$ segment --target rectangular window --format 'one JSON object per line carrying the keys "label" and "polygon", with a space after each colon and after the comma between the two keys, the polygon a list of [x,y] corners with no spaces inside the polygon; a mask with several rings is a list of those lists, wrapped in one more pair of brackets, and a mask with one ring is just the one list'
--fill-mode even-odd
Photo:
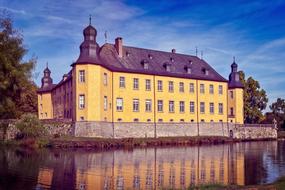
{"label": "rectangular window", "polygon": [[151,112],[152,108],[152,101],[149,99],[147,99],[145,103],[145,111],[147,112]]}
{"label": "rectangular window", "polygon": [[174,112],[174,101],[169,101],[169,112]]}
{"label": "rectangular window", "polygon": [[138,90],[139,88],[139,79],[138,78],[134,78],[133,81],[133,89]]}
{"label": "rectangular window", "polygon": [[203,94],[205,93],[205,89],[204,84],[200,84],[200,93]]}
{"label": "rectangular window", "polygon": [[174,85],[173,81],[169,81],[169,92],[173,92],[174,90]]}
{"label": "rectangular window", "polygon": [[230,98],[233,99],[234,97],[233,91],[230,91]]}
{"label": "rectangular window", "polygon": [[230,116],[234,116],[234,108],[232,106],[230,109]]}
{"label": "rectangular window", "polygon": [[133,99],[133,110],[134,112],[138,112],[139,110],[139,99]]}
{"label": "rectangular window", "polygon": [[189,91],[190,93],[194,93],[194,83],[190,83],[189,86]]}
{"label": "rectangular window", "polygon": [[121,98],[117,98],[116,101],[116,107],[117,111],[123,111],[123,99]]}
{"label": "rectangular window", "polygon": [[157,83],[157,90],[159,91],[163,91],[163,82],[160,80],[158,80]]}
{"label": "rectangular window", "polygon": [[157,106],[158,112],[163,112],[163,100],[158,100],[157,104],[158,108]]}
{"label": "rectangular window", "polygon": [[195,111],[195,103],[192,101],[190,101],[190,113],[194,113]]}
{"label": "rectangular window", "polygon": [[119,87],[121,88],[125,88],[125,77],[121,76],[119,78]]}
{"label": "rectangular window", "polygon": [[151,80],[149,79],[147,79],[145,80],[146,84],[146,90],[149,91],[151,90]]}
{"label": "rectangular window", "polygon": [[85,95],[79,95],[79,109],[84,109],[85,107]]}
{"label": "rectangular window", "polygon": [[223,103],[219,103],[219,114],[223,114]]}
{"label": "rectangular window", "polygon": [[223,86],[221,85],[219,85],[219,94],[222,95],[223,93]]}
{"label": "rectangular window", "polygon": [[104,77],[103,82],[105,86],[107,85],[108,81],[107,77],[107,73],[104,73]]}
{"label": "rectangular window", "polygon": [[205,113],[205,103],[204,102],[200,102],[200,113]]}
{"label": "rectangular window", "polygon": [[108,105],[107,96],[104,96],[104,109],[106,112]]}
{"label": "rectangular window", "polygon": [[84,83],[85,81],[85,70],[79,70],[79,81],[80,83]]}
{"label": "rectangular window", "polygon": [[210,94],[214,94],[214,87],[211,83],[209,86],[209,92]]}
{"label": "rectangular window", "polygon": [[185,112],[185,102],[184,101],[180,101],[179,104],[180,112],[183,113]]}
{"label": "rectangular window", "polygon": [[181,82],[179,84],[179,92],[184,92],[184,84],[185,83]]}
{"label": "rectangular window", "polygon": [[211,102],[209,105],[210,109],[210,113],[213,114],[214,114],[214,103]]}

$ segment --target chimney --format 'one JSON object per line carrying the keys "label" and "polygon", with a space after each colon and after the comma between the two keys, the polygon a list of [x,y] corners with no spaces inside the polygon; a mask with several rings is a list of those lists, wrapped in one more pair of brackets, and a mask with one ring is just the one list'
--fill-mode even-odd
{"label": "chimney", "polygon": [[115,47],[117,51],[119,57],[122,58],[123,56],[123,47],[122,49],[123,44],[122,46],[123,41],[122,37],[117,37],[115,40]]}
{"label": "chimney", "polygon": [[176,53],[176,49],[172,49],[171,51],[172,53]]}

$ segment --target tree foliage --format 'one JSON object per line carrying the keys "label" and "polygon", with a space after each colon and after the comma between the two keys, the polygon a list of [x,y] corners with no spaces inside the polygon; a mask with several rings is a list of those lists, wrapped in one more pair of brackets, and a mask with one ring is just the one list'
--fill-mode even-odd
{"label": "tree foliage", "polygon": [[244,87],[244,122],[247,123],[260,123],[264,118],[262,111],[266,109],[267,104],[268,100],[265,90],[261,88],[259,82],[250,77],[246,79],[245,76],[244,72],[240,71],[239,73],[241,82],[243,83]]}
{"label": "tree foliage", "polygon": [[21,34],[17,30],[13,29],[12,21],[9,17],[4,14],[0,14],[0,119],[15,118],[19,118],[23,113],[28,112],[37,112],[37,105],[36,86],[31,79],[33,68],[35,67],[36,61],[34,58],[26,62],[23,61],[23,57],[27,52],[23,44],[23,39]]}
{"label": "tree foliage", "polygon": [[29,113],[28,114],[24,114],[22,115],[20,120],[16,123],[16,127],[19,129],[20,133],[18,135],[18,139],[19,137],[24,138],[33,138],[44,137],[42,136],[46,135],[46,130],[36,115]]}
{"label": "tree foliage", "polygon": [[276,121],[278,126],[284,128],[285,128],[285,100],[281,98],[278,98],[275,103],[274,101],[269,107],[272,112],[273,117]]}

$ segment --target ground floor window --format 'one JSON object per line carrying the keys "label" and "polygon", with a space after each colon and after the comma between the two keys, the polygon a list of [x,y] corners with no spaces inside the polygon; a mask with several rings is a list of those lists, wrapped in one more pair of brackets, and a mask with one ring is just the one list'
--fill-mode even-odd
{"label": "ground floor window", "polygon": [[139,110],[139,100],[137,99],[133,99],[133,110],[134,112],[138,112]]}
{"label": "ground floor window", "polygon": [[116,107],[117,111],[123,111],[123,99],[121,98],[117,98],[116,101]]}
{"label": "ground floor window", "polygon": [[80,109],[84,109],[85,107],[85,95],[79,95],[79,107]]}

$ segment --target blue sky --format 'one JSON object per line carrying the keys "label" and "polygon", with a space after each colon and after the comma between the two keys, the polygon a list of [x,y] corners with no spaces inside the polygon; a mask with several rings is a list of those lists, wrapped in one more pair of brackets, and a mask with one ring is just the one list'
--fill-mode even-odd
{"label": "blue sky", "polygon": [[48,61],[54,82],[58,82],[64,73],[70,71],[70,64],[77,59],[79,52],[79,46],[83,39],[82,31],[88,24],[88,16],[92,14],[92,23],[98,31],[97,40],[101,46],[104,42],[104,32],[107,31],[108,42],[113,43],[115,38],[119,36],[123,37],[125,45],[168,51],[174,48],[180,53],[195,54],[195,47],[204,52],[204,59],[227,79],[229,74],[233,56],[235,56],[240,69],[260,82],[261,87],[265,89],[271,103],[278,97],[285,98],[285,1],[240,1],[226,1],[222,2],[207,0],[179,1],[149,1],[145,1],[69,0],[54,1],[48,0],[0,0],[0,10],[5,9],[9,11],[16,27],[22,30],[25,45],[29,52],[25,58],[29,59],[33,56],[37,56],[37,66],[34,72],[34,79],[39,86],[43,69]]}

